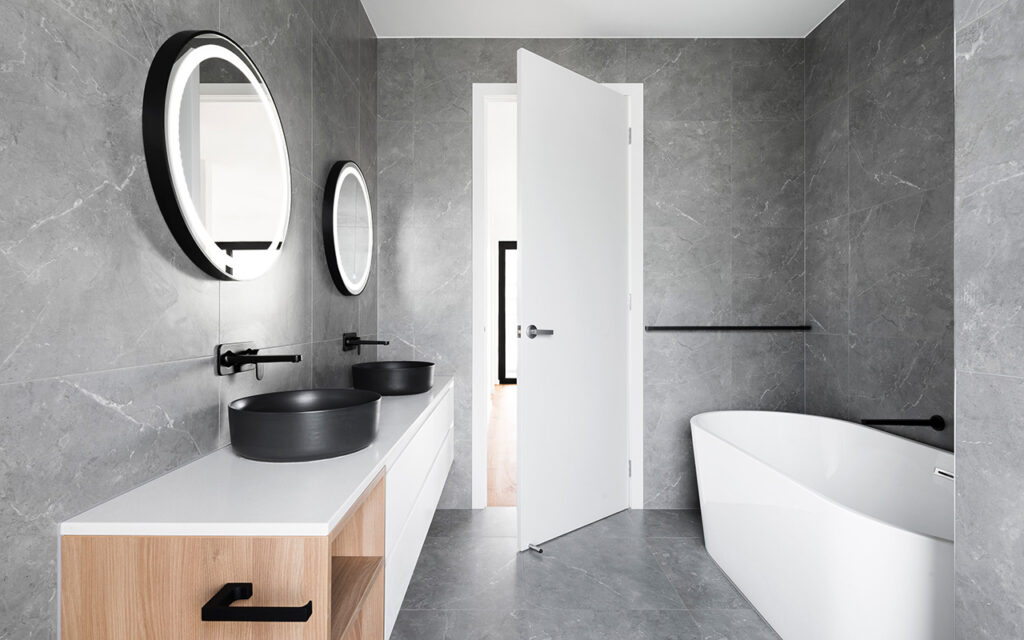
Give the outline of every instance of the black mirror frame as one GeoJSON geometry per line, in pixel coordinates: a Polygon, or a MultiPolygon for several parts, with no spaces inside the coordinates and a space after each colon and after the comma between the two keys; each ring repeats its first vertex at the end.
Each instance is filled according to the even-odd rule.
{"type": "MultiPolygon", "coordinates": [[[[338,187],[338,182],[343,171],[350,166],[354,167],[363,183],[363,188],[367,189],[362,171],[358,164],[353,161],[338,161],[333,164],[330,170],[326,181],[322,205],[322,232],[326,262],[335,286],[344,296],[359,296],[365,289],[365,285],[357,291],[350,290],[345,281],[337,260],[333,259],[337,254],[336,235],[334,224],[335,193],[338,187]]],[[[367,282],[373,267],[373,253],[372,248],[368,258],[370,263],[367,272],[367,282]]],[[[374,213],[371,206],[369,211],[371,223],[370,227],[372,235],[372,224],[374,213]]]]}
{"type": "MultiPolygon", "coordinates": [[[[285,139],[285,149],[287,154],[287,134],[270,89],[255,63],[238,43],[224,34],[214,30],[186,30],[169,37],[155,54],[148,73],[143,96],[142,127],[144,153],[152,187],[161,213],[174,238],[191,261],[205,273],[219,280],[234,281],[230,274],[231,266],[227,267],[228,273],[224,273],[208,259],[189,229],[174,190],[165,136],[166,106],[167,95],[174,66],[181,53],[195,37],[206,35],[213,35],[224,39],[249,66],[262,83],[264,89],[270,97],[285,139]]],[[[283,247],[283,240],[274,250],[281,251],[283,247]]]]}

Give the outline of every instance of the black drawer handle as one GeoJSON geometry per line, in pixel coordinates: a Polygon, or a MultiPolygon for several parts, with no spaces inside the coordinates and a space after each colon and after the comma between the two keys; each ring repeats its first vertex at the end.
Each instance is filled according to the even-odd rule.
{"type": "Polygon", "coordinates": [[[227,583],[201,608],[202,621],[235,621],[258,622],[306,622],[312,615],[312,600],[303,606],[295,607],[231,607],[232,602],[251,598],[253,594],[253,583],[227,583]]]}

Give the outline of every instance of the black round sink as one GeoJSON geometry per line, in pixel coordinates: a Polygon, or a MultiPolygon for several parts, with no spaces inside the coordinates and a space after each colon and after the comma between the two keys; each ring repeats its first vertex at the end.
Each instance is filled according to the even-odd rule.
{"type": "Polygon", "coordinates": [[[386,396],[419,394],[430,390],[433,386],[434,372],[434,363],[413,361],[380,361],[354,364],[352,368],[353,384],[357,389],[370,390],[386,396]]]}
{"type": "Polygon", "coordinates": [[[352,389],[314,389],[263,394],[237,399],[229,404],[229,426],[232,446],[240,456],[256,460],[282,462],[314,460],[339,456],[364,449],[372,443],[377,434],[381,395],[371,391],[352,389]]]}

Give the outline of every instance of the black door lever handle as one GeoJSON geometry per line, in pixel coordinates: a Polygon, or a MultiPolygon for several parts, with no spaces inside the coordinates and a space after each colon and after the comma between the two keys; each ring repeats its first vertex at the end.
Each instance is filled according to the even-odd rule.
{"type": "Polygon", "coordinates": [[[253,594],[253,583],[226,583],[201,609],[201,620],[206,621],[283,622],[306,622],[312,615],[312,600],[303,606],[295,607],[231,607],[232,602],[251,598],[253,594]]]}

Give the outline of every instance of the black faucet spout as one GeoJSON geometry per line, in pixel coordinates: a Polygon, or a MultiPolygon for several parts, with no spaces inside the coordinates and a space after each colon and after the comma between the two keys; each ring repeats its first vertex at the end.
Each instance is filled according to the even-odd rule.
{"type": "Polygon", "coordinates": [[[365,345],[389,345],[390,341],[372,340],[366,340],[359,337],[355,332],[343,334],[343,351],[357,350],[357,355],[361,355],[361,347],[365,345]]]}

